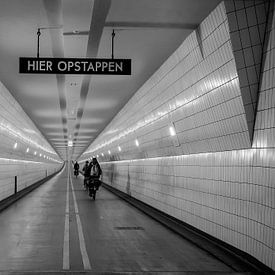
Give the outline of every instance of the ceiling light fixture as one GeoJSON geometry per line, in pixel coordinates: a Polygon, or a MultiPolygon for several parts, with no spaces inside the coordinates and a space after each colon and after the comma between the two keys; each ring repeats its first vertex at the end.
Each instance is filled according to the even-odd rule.
{"type": "Polygon", "coordinates": [[[169,131],[171,136],[175,136],[176,134],[176,132],[174,126],[170,126],[169,129],[169,131]]]}
{"type": "Polygon", "coordinates": [[[70,140],[68,142],[68,147],[72,147],[73,146],[73,142],[74,141],[70,140]]]}
{"type": "Polygon", "coordinates": [[[172,140],[174,146],[176,147],[180,146],[179,140],[176,132],[175,126],[173,122],[171,122],[169,126],[170,137],[171,136],[173,137],[172,140]]]}

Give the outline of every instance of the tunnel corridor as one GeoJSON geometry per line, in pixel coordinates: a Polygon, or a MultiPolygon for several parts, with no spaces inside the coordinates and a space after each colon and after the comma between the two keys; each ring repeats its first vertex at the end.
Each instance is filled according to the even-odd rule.
{"type": "Polygon", "coordinates": [[[275,266],[275,61],[275,0],[20,0],[0,0],[0,274],[192,274],[196,275],[227,274],[274,274],[275,266]],[[82,171],[87,177],[98,177],[103,183],[94,201],[84,191],[82,171]],[[81,175],[76,178],[73,173],[73,166],[78,162],[81,175]],[[83,171],[86,162],[90,163],[89,169],[83,171]],[[102,171],[93,163],[97,159],[102,171]]]}

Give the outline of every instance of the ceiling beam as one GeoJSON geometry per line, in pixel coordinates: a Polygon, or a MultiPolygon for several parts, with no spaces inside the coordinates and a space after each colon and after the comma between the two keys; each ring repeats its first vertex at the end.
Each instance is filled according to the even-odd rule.
{"type": "MultiPolygon", "coordinates": [[[[125,28],[125,30],[130,29],[186,29],[193,30],[197,29],[198,25],[197,24],[179,23],[162,23],[142,22],[106,22],[104,27],[110,27],[115,29],[118,28],[125,28]]],[[[83,31],[79,31],[75,30],[74,31],[68,32],[64,32],[63,35],[89,35],[90,32],[87,30],[83,31]]]]}
{"type": "MultiPolygon", "coordinates": [[[[51,27],[49,30],[50,35],[52,44],[52,51],[53,57],[57,57],[59,58],[64,57],[64,42],[62,32],[63,34],[63,29],[62,2],[61,0],[51,1],[53,0],[43,0],[43,1],[47,16],[49,25],[51,27]],[[52,27],[58,27],[57,29],[53,29],[52,27]]],[[[61,123],[62,121],[64,139],[66,139],[67,131],[68,133],[67,126],[67,119],[66,110],[67,106],[65,88],[65,75],[56,75],[58,92],[59,98],[59,102],[61,114],[61,123]]],[[[40,26],[46,29],[49,26],[40,26]]]]}
{"type": "Polygon", "coordinates": [[[118,28],[122,28],[120,27],[127,28],[140,28],[144,29],[149,28],[171,29],[188,29],[193,30],[197,28],[198,26],[197,24],[181,23],[169,23],[147,22],[106,22],[105,27],[118,28]]]}
{"type": "MultiPolygon", "coordinates": [[[[107,17],[111,4],[111,0],[94,0],[92,15],[90,26],[88,42],[86,56],[90,58],[94,58],[97,57],[100,42],[102,34],[104,29],[106,17],[107,17]]],[[[80,127],[80,123],[83,115],[85,103],[89,90],[90,83],[91,79],[91,75],[85,75],[82,82],[80,94],[80,99],[78,108],[77,113],[77,118],[75,126],[74,135],[74,139],[77,139],[80,127]]],[[[89,145],[87,143],[87,148],[89,145]]],[[[72,154],[75,152],[73,150],[72,154]]]]}

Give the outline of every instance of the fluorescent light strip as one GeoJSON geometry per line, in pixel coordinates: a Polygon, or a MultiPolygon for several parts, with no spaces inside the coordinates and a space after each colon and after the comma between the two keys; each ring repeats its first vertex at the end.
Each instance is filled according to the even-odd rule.
{"type": "Polygon", "coordinates": [[[57,155],[54,151],[48,149],[27,137],[21,134],[20,132],[16,131],[10,127],[11,126],[5,124],[2,122],[0,122],[0,130],[5,131],[9,134],[10,134],[18,138],[19,138],[28,143],[33,144],[37,147],[42,149],[42,150],[52,154],[57,155]]]}
{"type": "Polygon", "coordinates": [[[4,158],[0,158],[0,161],[12,162],[16,162],[29,163],[37,163],[42,164],[43,162],[30,161],[24,160],[12,159],[4,158]]]}
{"type": "MultiPolygon", "coordinates": [[[[188,97],[190,98],[185,98],[184,100],[180,101],[176,101],[176,103],[174,104],[169,104],[169,108],[165,110],[156,112],[155,114],[149,113],[146,118],[138,121],[134,126],[129,128],[125,130],[121,133],[106,141],[100,144],[93,149],[86,149],[90,151],[83,152],[83,156],[85,154],[92,153],[122,138],[131,133],[136,131],[140,128],[145,126],[158,120],[162,118],[169,113],[183,106],[191,103],[198,99],[200,97],[193,96],[188,97]]],[[[221,87],[221,86],[230,84],[237,85],[238,78],[231,79],[227,78],[222,78],[214,81],[214,87],[212,81],[210,86],[209,82],[208,85],[208,91],[213,91],[216,89],[221,87]]],[[[109,130],[110,134],[113,130],[109,130]]],[[[206,88],[204,87],[200,87],[204,89],[206,88]]],[[[105,134],[107,133],[103,133],[103,135],[105,134]]]]}
{"type": "Polygon", "coordinates": [[[206,157],[210,155],[219,155],[217,154],[223,155],[227,155],[227,157],[229,153],[233,155],[233,157],[246,159],[247,157],[252,158],[257,151],[262,150],[264,149],[262,148],[250,148],[252,149],[236,150],[232,151],[216,152],[197,153],[182,155],[171,156],[159,157],[145,158],[137,159],[125,160],[109,161],[101,162],[101,164],[123,163],[125,163],[143,161],[160,160],[178,158],[187,158],[196,156],[197,157],[199,156],[206,157]]]}
{"type": "MultiPolygon", "coordinates": [[[[45,162],[42,162],[32,161],[26,160],[12,159],[4,158],[0,158],[0,161],[6,161],[15,162],[30,163],[39,163],[41,164],[45,162]]],[[[60,163],[63,163],[54,159],[50,159],[53,161],[60,163]]]]}

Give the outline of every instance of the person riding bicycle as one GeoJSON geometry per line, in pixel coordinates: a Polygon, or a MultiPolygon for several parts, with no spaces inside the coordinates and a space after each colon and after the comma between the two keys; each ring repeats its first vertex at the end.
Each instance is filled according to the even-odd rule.
{"type": "Polygon", "coordinates": [[[79,165],[77,161],[76,161],[74,165],[74,175],[78,176],[77,175],[79,174],[79,165]]]}
{"type": "Polygon", "coordinates": [[[100,183],[99,179],[102,173],[101,167],[100,166],[96,158],[95,157],[92,160],[91,164],[90,162],[90,184],[92,184],[95,189],[98,190],[100,183]]]}
{"type": "Polygon", "coordinates": [[[84,176],[84,185],[85,189],[87,187],[87,183],[90,177],[91,170],[91,166],[89,165],[89,161],[86,161],[84,167],[82,169],[84,176]]]}
{"type": "Polygon", "coordinates": [[[74,170],[79,170],[79,165],[77,161],[75,161],[74,168],[74,170]]]}

